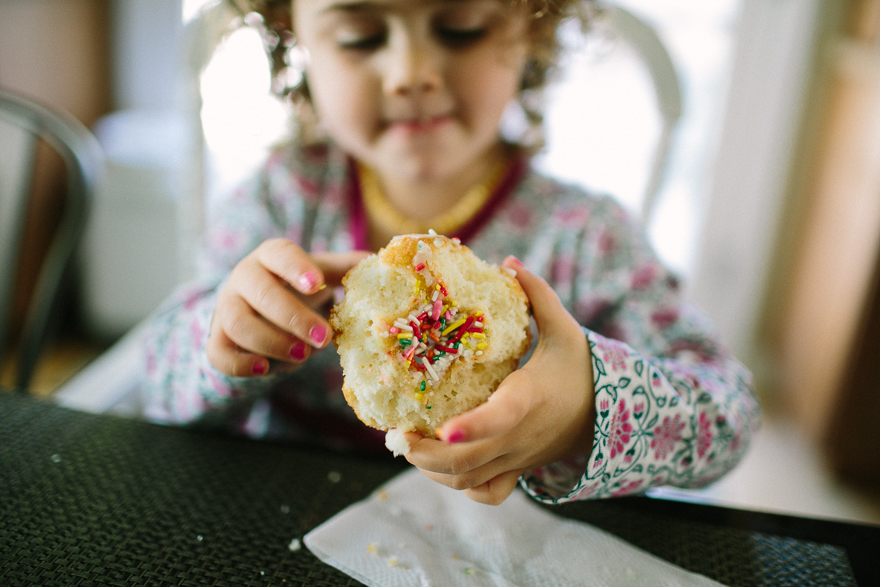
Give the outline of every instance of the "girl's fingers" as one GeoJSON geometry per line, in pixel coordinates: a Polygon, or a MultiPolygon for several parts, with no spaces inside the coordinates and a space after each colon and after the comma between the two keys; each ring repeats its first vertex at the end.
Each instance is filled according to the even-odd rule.
{"type": "MultiPolygon", "coordinates": [[[[536,459],[543,462],[544,457],[535,452],[544,438],[554,439],[554,423],[564,418],[549,400],[557,396],[553,392],[548,397],[547,372],[564,377],[552,359],[571,354],[586,344],[581,329],[565,309],[554,290],[542,279],[529,271],[512,256],[503,265],[516,271],[518,279],[530,301],[539,331],[538,347],[527,365],[507,377],[487,402],[444,423],[438,435],[441,441],[427,439],[417,442],[406,458],[435,481],[456,489],[466,490],[469,498],[482,503],[500,504],[513,490],[524,467],[531,467],[536,459]]],[[[587,377],[578,374],[579,382],[587,377]]]]}
{"type": "Polygon", "coordinates": [[[542,278],[532,273],[515,257],[510,256],[503,262],[502,266],[516,271],[516,277],[528,297],[539,332],[539,343],[548,343],[556,336],[565,333],[571,333],[573,328],[576,332],[580,333],[580,327],[567,311],[553,288],[542,278]]]}
{"type": "Polygon", "coordinates": [[[409,452],[404,456],[411,464],[423,470],[444,475],[461,476],[469,473],[495,460],[505,452],[503,444],[496,439],[480,442],[453,444],[430,438],[423,438],[415,442],[411,442],[409,452]]]}
{"type": "Polygon", "coordinates": [[[499,505],[513,492],[517,485],[521,472],[519,471],[507,471],[477,486],[471,488],[464,491],[465,495],[472,500],[481,503],[489,505],[499,505]]]}
{"type": "Polygon", "coordinates": [[[322,271],[326,287],[320,288],[317,292],[306,297],[305,302],[312,308],[321,308],[330,301],[334,294],[334,289],[341,285],[342,278],[349,270],[361,260],[371,254],[364,251],[356,251],[347,253],[316,253],[311,258],[322,271]]]}
{"type": "Polygon", "coordinates": [[[531,373],[524,371],[516,371],[508,376],[491,396],[488,401],[473,409],[447,421],[440,430],[439,437],[448,443],[454,444],[477,441],[501,436],[513,430],[529,412],[531,405],[531,395],[527,392],[532,387],[527,383],[531,373]]]}
{"type": "Polygon", "coordinates": [[[331,287],[340,285],[345,274],[359,262],[370,255],[371,253],[367,251],[352,251],[344,253],[315,253],[311,256],[313,260],[323,273],[326,284],[331,287]]]}
{"type": "Polygon", "coordinates": [[[236,345],[244,352],[289,362],[300,362],[305,360],[310,352],[308,345],[271,324],[255,313],[246,301],[234,295],[224,296],[224,303],[215,313],[212,330],[219,330],[231,343],[236,345]]]}
{"type": "Polygon", "coordinates": [[[346,272],[370,253],[365,252],[331,253],[319,253],[311,256],[294,243],[285,239],[275,239],[264,242],[255,252],[255,263],[242,263],[235,282],[247,285],[239,288],[240,293],[256,312],[283,330],[292,334],[316,348],[323,348],[329,342],[331,331],[329,323],[314,310],[329,301],[333,292],[325,286],[338,286],[346,272]],[[301,299],[289,289],[284,284],[305,297],[301,299]]]}
{"type": "Polygon", "coordinates": [[[297,291],[305,295],[315,294],[325,286],[324,275],[320,268],[304,250],[290,240],[279,238],[265,241],[253,252],[259,264],[288,284],[297,291]]]}
{"type": "Polygon", "coordinates": [[[240,349],[220,328],[212,332],[207,342],[207,356],[212,365],[221,372],[231,376],[242,377],[265,375],[269,369],[269,361],[263,357],[240,349]]]}
{"type": "Polygon", "coordinates": [[[327,252],[310,254],[288,239],[273,239],[265,242],[255,251],[258,260],[261,265],[287,283],[295,290],[304,295],[313,295],[324,290],[326,286],[332,287],[340,284],[345,273],[370,253],[363,251],[354,251],[343,253],[333,253],[327,252]]]}
{"type": "Polygon", "coordinates": [[[322,348],[331,340],[331,329],[328,322],[314,310],[330,300],[333,291],[325,286],[338,286],[347,271],[370,253],[365,252],[321,253],[311,256],[290,240],[280,238],[266,241],[234,269],[227,286],[221,294],[215,313],[207,348],[210,362],[222,372],[237,376],[261,375],[269,372],[269,358],[295,364],[308,358],[311,347],[322,348]]]}
{"type": "Polygon", "coordinates": [[[503,456],[477,467],[472,468],[457,474],[448,474],[417,466],[424,475],[441,484],[456,490],[466,490],[478,487],[504,474],[506,469],[511,468],[506,464],[506,460],[503,456]]]}
{"type": "MultiPolygon", "coordinates": [[[[330,327],[328,323],[281,283],[278,278],[257,263],[243,263],[236,267],[235,274],[230,282],[238,293],[256,314],[260,315],[283,331],[291,334],[317,348],[323,348],[329,340],[330,327]]],[[[242,331],[240,336],[245,337],[244,329],[237,329],[242,331]]],[[[238,336],[232,335],[233,340],[238,341],[238,336]]],[[[241,311],[236,314],[241,316],[241,311]]]]}

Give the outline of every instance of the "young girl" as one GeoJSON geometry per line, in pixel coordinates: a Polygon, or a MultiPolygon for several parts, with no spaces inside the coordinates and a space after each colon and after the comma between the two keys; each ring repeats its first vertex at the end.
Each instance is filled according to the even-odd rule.
{"type": "Polygon", "coordinates": [[[590,194],[538,174],[530,167],[527,148],[502,141],[499,121],[509,104],[519,99],[535,124],[534,92],[542,86],[555,59],[555,28],[577,2],[532,0],[296,0],[292,1],[256,3],[272,36],[277,79],[291,78],[282,55],[291,47],[307,58],[301,82],[289,92],[303,119],[320,123],[273,153],[253,180],[212,209],[200,280],[181,289],[160,311],[148,336],[147,415],[158,422],[211,424],[261,437],[319,441],[334,448],[381,448],[383,435],[358,422],[341,394],[341,373],[327,317],[332,292],[348,269],[397,234],[433,230],[459,238],[481,258],[513,268],[531,303],[538,332],[536,348],[524,366],[507,378],[487,403],[444,424],[438,440],[408,434],[412,447],[406,458],[429,477],[485,503],[501,503],[519,482],[536,498],[549,503],[642,492],[657,485],[700,486],[720,477],[740,460],[761,418],[747,370],[720,344],[703,316],[681,301],[676,278],[660,265],[637,225],[614,200],[590,194]]]}

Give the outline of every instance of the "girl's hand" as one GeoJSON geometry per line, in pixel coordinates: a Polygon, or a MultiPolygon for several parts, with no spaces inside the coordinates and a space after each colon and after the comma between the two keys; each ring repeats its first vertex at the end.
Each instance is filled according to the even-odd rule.
{"type": "Polygon", "coordinates": [[[539,332],[538,344],[528,363],[507,377],[487,402],[446,422],[439,434],[442,440],[429,439],[413,432],[406,436],[412,448],[405,457],[431,479],[455,489],[462,489],[474,501],[495,505],[502,503],[516,486],[519,476],[528,470],[579,454],[588,454],[592,448],[594,413],[591,357],[586,337],[578,324],[565,309],[556,294],[544,280],[530,272],[515,258],[509,257],[503,265],[516,270],[518,279],[530,301],[539,332]]]}
{"type": "Polygon", "coordinates": [[[297,364],[307,360],[311,348],[323,348],[331,339],[331,326],[318,310],[330,300],[333,287],[339,285],[346,272],[369,253],[364,252],[308,254],[293,242],[281,238],[265,241],[234,267],[227,283],[219,295],[212,322],[206,350],[209,360],[221,372],[234,376],[262,375],[269,372],[269,359],[297,364]]]}

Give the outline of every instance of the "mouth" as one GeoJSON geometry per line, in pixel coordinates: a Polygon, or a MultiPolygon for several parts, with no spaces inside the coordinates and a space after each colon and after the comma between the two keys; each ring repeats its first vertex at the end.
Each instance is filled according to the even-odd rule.
{"type": "Polygon", "coordinates": [[[440,115],[413,117],[392,119],[387,122],[387,127],[391,130],[397,130],[409,133],[418,133],[432,131],[452,121],[452,114],[442,114],[440,115]]]}

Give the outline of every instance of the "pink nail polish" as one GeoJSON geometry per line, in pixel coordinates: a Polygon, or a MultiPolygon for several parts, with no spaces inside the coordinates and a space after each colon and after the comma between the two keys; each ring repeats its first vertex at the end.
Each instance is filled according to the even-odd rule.
{"type": "Polygon", "coordinates": [[[252,370],[253,374],[257,375],[261,375],[265,374],[266,370],[266,368],[264,364],[260,362],[258,362],[253,364],[252,370]]]}
{"type": "Polygon", "coordinates": [[[315,343],[319,345],[323,343],[327,335],[327,331],[326,327],[322,326],[314,326],[309,333],[310,340],[315,343]]]}
{"type": "Polygon", "coordinates": [[[523,263],[517,258],[514,256],[509,257],[514,264],[515,265],[519,267],[524,267],[523,263]]]}
{"type": "Polygon", "coordinates": [[[302,289],[307,292],[312,290],[318,282],[318,274],[314,272],[306,272],[299,277],[299,284],[302,289]]]}
{"type": "Polygon", "coordinates": [[[447,438],[447,442],[452,443],[461,443],[464,439],[464,435],[463,431],[459,429],[452,432],[447,438]]]}
{"type": "Polygon", "coordinates": [[[303,342],[298,342],[293,345],[290,351],[290,355],[294,360],[301,361],[305,359],[306,353],[306,346],[303,342]]]}

